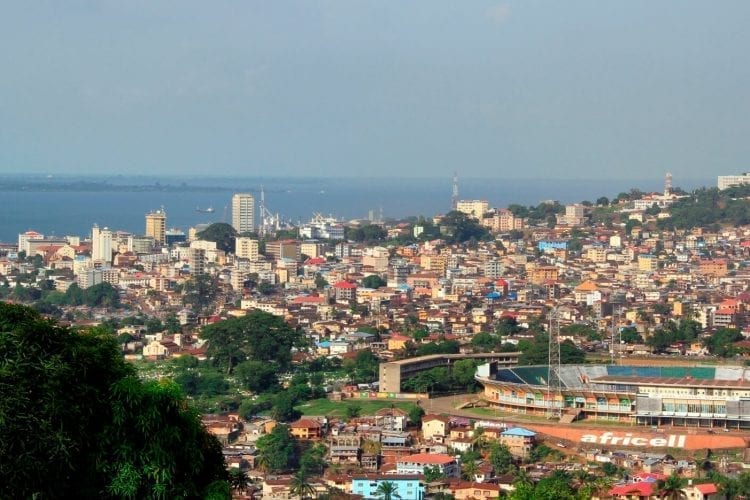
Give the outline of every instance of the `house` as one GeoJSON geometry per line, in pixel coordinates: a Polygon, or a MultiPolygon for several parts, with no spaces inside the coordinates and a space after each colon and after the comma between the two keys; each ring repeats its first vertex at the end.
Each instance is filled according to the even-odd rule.
{"type": "Polygon", "coordinates": [[[495,499],[499,497],[501,493],[501,486],[497,484],[482,483],[463,481],[461,481],[450,485],[450,491],[456,500],[477,500],[489,498],[491,499],[495,499]]]}
{"type": "Polygon", "coordinates": [[[322,434],[322,428],[320,423],[312,419],[302,418],[297,421],[290,424],[290,433],[296,438],[302,440],[312,440],[321,438],[322,434]]]}
{"type": "Polygon", "coordinates": [[[705,483],[694,485],[691,484],[684,488],[682,490],[687,500],[717,500],[724,497],[724,495],[719,493],[717,485],[713,483],[705,483]]]}
{"type": "Polygon", "coordinates": [[[505,431],[500,434],[500,442],[508,447],[513,456],[523,458],[529,455],[535,443],[536,437],[536,433],[527,429],[520,427],[515,427],[505,431]]]}
{"type": "Polygon", "coordinates": [[[426,415],[422,417],[422,429],[424,440],[432,439],[442,442],[442,439],[448,435],[450,426],[450,418],[443,416],[431,414],[433,415],[426,415]]]}
{"type": "Polygon", "coordinates": [[[425,468],[429,468],[437,467],[441,474],[447,477],[458,477],[460,474],[459,466],[455,458],[446,454],[434,454],[420,453],[399,458],[397,462],[397,474],[424,474],[425,468]]]}
{"type": "Polygon", "coordinates": [[[416,475],[390,474],[388,475],[366,474],[352,477],[351,482],[351,493],[360,496],[365,499],[369,499],[382,498],[378,490],[382,483],[389,482],[395,486],[395,494],[392,498],[397,498],[415,500],[422,500],[425,494],[425,490],[421,475],[416,475]]]}

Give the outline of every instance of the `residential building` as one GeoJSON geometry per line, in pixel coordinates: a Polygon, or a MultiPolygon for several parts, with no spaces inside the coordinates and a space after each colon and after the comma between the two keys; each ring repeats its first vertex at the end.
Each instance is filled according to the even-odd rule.
{"type": "Polygon", "coordinates": [[[259,247],[258,240],[247,237],[237,237],[235,240],[235,255],[240,258],[245,258],[253,261],[258,259],[258,251],[259,247]]]}
{"type": "Polygon", "coordinates": [[[535,444],[536,438],[536,433],[530,430],[520,427],[514,427],[501,433],[500,438],[500,442],[508,446],[509,450],[515,457],[522,458],[527,458],[529,455],[535,444]]]}
{"type": "Polygon", "coordinates": [[[255,213],[254,200],[254,196],[249,193],[235,193],[232,198],[232,225],[238,233],[253,232],[255,227],[255,221],[254,217],[255,213]]]}
{"type": "Polygon", "coordinates": [[[717,183],[719,191],[730,187],[743,185],[750,184],[750,173],[743,173],[739,175],[718,176],[718,181],[717,183]]]}
{"type": "Polygon", "coordinates": [[[459,200],[456,206],[456,210],[476,219],[482,219],[483,215],[489,211],[489,202],[486,200],[459,200]]]}
{"type": "Polygon", "coordinates": [[[414,500],[423,500],[425,493],[422,476],[418,475],[409,475],[393,474],[383,475],[370,474],[366,475],[357,475],[351,478],[351,493],[365,499],[372,499],[381,498],[378,488],[383,482],[390,482],[395,486],[396,494],[391,498],[396,498],[414,500]]]}
{"type": "Polygon", "coordinates": [[[460,471],[458,464],[455,458],[446,454],[440,454],[420,453],[412,455],[400,457],[397,461],[396,466],[397,474],[424,474],[426,468],[432,468],[437,467],[439,472],[446,477],[459,477],[460,471]]]}

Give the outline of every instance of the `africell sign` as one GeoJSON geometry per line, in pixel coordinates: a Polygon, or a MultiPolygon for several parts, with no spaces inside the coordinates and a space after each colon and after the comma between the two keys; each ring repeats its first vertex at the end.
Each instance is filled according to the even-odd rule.
{"type": "Polygon", "coordinates": [[[619,445],[623,446],[650,447],[654,447],[685,448],[687,435],[670,435],[662,437],[655,437],[651,438],[638,436],[635,436],[631,433],[626,433],[622,436],[612,432],[604,432],[600,434],[585,434],[580,437],[580,442],[585,443],[616,446],[619,445]]]}
{"type": "MultiPolygon", "coordinates": [[[[572,443],[584,443],[592,445],[614,447],[657,448],[672,448],[690,450],[711,449],[746,448],[744,436],[739,435],[707,433],[697,429],[686,430],[681,433],[668,434],[641,432],[634,430],[630,432],[622,431],[609,431],[599,428],[558,425],[530,424],[523,423],[523,427],[530,429],[541,434],[572,443]]],[[[677,432],[679,429],[670,429],[677,432]]]]}

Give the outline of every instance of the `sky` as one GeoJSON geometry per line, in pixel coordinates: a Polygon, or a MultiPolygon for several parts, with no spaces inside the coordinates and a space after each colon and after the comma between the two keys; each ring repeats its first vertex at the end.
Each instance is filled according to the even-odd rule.
{"type": "Polygon", "coordinates": [[[443,1],[329,0],[307,1],[193,0],[0,0],[0,173],[388,177],[450,177],[455,170],[463,177],[660,179],[669,170],[676,179],[711,178],[750,170],[750,66],[748,62],[750,1],[663,0],[593,1],[481,0],[443,1]]]}

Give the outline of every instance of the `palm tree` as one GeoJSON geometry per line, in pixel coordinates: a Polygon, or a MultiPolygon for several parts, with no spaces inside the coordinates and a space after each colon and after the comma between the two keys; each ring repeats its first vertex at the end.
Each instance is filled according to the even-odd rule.
{"type": "Polygon", "coordinates": [[[471,460],[462,464],[462,475],[466,480],[471,481],[476,481],[476,476],[479,471],[479,467],[476,461],[471,460]]]}
{"type": "Polygon", "coordinates": [[[290,492],[295,495],[298,495],[302,499],[315,497],[316,492],[315,488],[309,483],[306,475],[301,471],[293,475],[290,485],[290,492]]]}
{"type": "Polygon", "coordinates": [[[246,472],[239,469],[232,469],[229,473],[229,482],[232,489],[239,492],[243,492],[249,487],[250,481],[246,472]]]}
{"type": "Polygon", "coordinates": [[[390,500],[401,499],[400,495],[397,492],[397,485],[394,483],[389,481],[379,482],[376,492],[379,499],[384,500],[390,500]]]}
{"type": "Polygon", "coordinates": [[[667,481],[660,482],[660,495],[663,500],[679,500],[686,497],[685,493],[682,491],[683,481],[678,475],[674,473],[665,480],[667,481]]]}

